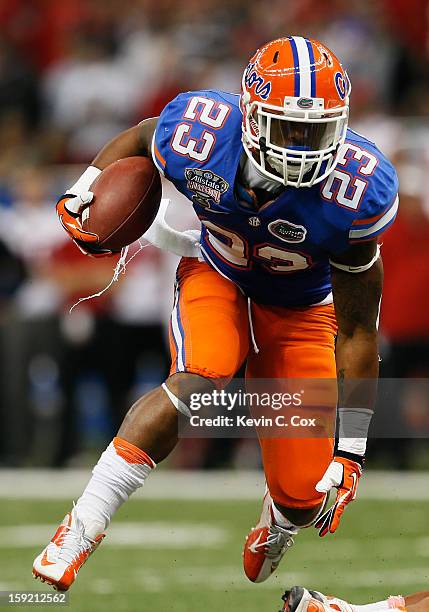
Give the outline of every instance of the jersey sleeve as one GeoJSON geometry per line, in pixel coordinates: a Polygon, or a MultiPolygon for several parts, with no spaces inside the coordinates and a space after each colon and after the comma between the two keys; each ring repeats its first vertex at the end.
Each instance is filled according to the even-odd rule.
{"type": "Polygon", "coordinates": [[[152,143],[152,158],[159,171],[169,179],[181,179],[187,166],[195,166],[200,167],[208,160],[212,161],[214,149],[219,150],[218,134],[221,128],[228,123],[230,117],[239,114],[241,127],[241,115],[237,104],[230,103],[232,95],[213,90],[187,91],[180,94],[166,105],[160,115],[152,143]]]}
{"type": "Polygon", "coordinates": [[[372,176],[368,177],[368,186],[365,192],[362,203],[353,219],[348,232],[348,239],[350,244],[364,241],[368,241],[378,237],[392,224],[398,211],[399,200],[398,193],[398,180],[396,172],[392,164],[385,158],[381,158],[372,176]]]}
{"type": "Polygon", "coordinates": [[[152,138],[151,150],[152,160],[162,176],[165,176],[166,161],[164,157],[161,153],[159,149],[159,145],[157,142],[157,132],[155,131],[152,138]]]}
{"type": "Polygon", "coordinates": [[[158,120],[156,129],[152,141],[152,146],[151,150],[153,162],[163,176],[168,175],[168,162],[170,142],[175,129],[182,116],[183,112],[186,107],[187,98],[187,94],[180,94],[167,104],[162,111],[158,120]]]}
{"type": "Polygon", "coordinates": [[[205,201],[212,198],[212,205],[219,205],[222,198],[230,197],[241,152],[241,132],[242,116],[238,104],[238,96],[216,90],[200,90],[181,93],[165,106],[159,117],[153,138],[151,150],[153,162],[165,178],[190,200],[194,202],[199,198],[205,201]]]}

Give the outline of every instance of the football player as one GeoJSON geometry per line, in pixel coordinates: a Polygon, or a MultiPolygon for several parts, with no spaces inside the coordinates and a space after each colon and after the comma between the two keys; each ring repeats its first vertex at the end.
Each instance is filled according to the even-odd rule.
{"type": "Polygon", "coordinates": [[[321,537],[336,531],[346,505],[354,499],[364,460],[367,434],[373,407],[370,397],[347,389],[346,381],[378,378],[377,322],[383,274],[377,238],[394,220],[398,206],[396,171],[372,141],[348,129],[350,80],[336,56],[320,42],[295,35],[270,42],[255,52],[243,74],[241,95],[212,90],[184,92],[171,101],[157,118],[148,119],[122,133],[104,147],[78,181],[56,204],[61,223],[83,252],[97,256],[109,254],[97,250],[96,237],[83,231],[80,217],[92,200],[91,184],[103,169],[119,158],[136,155],[150,156],[162,175],[190,200],[201,222],[198,257],[183,257],[178,267],[175,299],[170,328],[172,362],[170,376],[160,387],[143,396],[131,408],[117,434],[101,456],[84,491],[51,540],[34,562],[33,574],[62,590],[68,590],[81,566],[100,543],[114,514],[178,443],[178,412],[189,415],[188,395],[223,388],[246,360],[247,379],[340,379],[338,403],[339,438],[335,447],[332,437],[261,437],[260,442],[267,487],[259,523],[248,535],[244,550],[244,571],[250,580],[258,583],[270,577],[301,528],[315,525],[321,537]],[[333,506],[324,511],[330,489],[338,488],[333,506]]]}
{"type": "Polygon", "coordinates": [[[390,610],[400,610],[403,612],[429,612],[429,591],[424,591],[412,594],[404,597],[400,595],[394,596],[390,596],[386,599],[378,602],[360,605],[351,604],[341,599],[331,596],[326,596],[319,592],[307,589],[303,587],[296,586],[286,592],[283,596],[284,605],[281,612],[387,612],[390,610]]]}

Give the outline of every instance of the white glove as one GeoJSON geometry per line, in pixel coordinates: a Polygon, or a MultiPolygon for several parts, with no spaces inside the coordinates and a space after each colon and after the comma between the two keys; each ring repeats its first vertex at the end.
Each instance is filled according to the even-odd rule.
{"type": "Polygon", "coordinates": [[[74,215],[79,215],[85,207],[89,205],[93,199],[94,195],[90,190],[92,184],[102,171],[94,166],[89,166],[72,187],[66,191],[63,197],[69,196],[64,205],[69,212],[74,215]]]}
{"type": "Polygon", "coordinates": [[[93,199],[94,195],[92,191],[84,191],[77,195],[68,190],[64,196],[69,196],[67,200],[65,200],[64,205],[68,212],[74,215],[79,215],[85,207],[89,205],[93,199]]]}
{"type": "MultiPolygon", "coordinates": [[[[88,254],[101,256],[101,251],[94,251],[90,246],[98,241],[98,236],[92,233],[85,231],[82,226],[82,219],[85,215],[85,211],[90,203],[94,199],[94,194],[89,189],[94,180],[102,172],[97,168],[90,166],[72,187],[58,200],[56,208],[60,223],[78,247],[84,254],[88,254]]],[[[103,254],[108,253],[104,249],[103,254]]]]}
{"type": "Polygon", "coordinates": [[[328,467],[321,480],[317,483],[315,487],[318,492],[325,493],[329,492],[333,487],[337,487],[341,484],[343,477],[344,470],[344,466],[340,463],[336,461],[332,461],[328,467]]]}
{"type": "Polygon", "coordinates": [[[333,488],[337,488],[337,494],[334,504],[318,518],[314,525],[319,531],[319,535],[322,537],[329,533],[334,533],[338,527],[342,515],[347,505],[355,499],[358,483],[363,470],[358,460],[363,461],[356,456],[356,461],[350,458],[340,456],[336,455],[329,465],[322,478],[315,486],[316,490],[321,493],[327,493],[333,488]]]}

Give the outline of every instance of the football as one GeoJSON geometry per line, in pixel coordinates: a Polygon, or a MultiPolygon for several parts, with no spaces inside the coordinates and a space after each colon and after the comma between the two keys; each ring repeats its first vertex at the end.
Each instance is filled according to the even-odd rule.
{"type": "Polygon", "coordinates": [[[84,230],[96,234],[100,238],[95,246],[116,252],[137,240],[144,234],[151,225],[158,211],[162,192],[160,176],[158,171],[152,161],[146,157],[134,156],[117,160],[103,170],[91,186],[91,190],[94,194],[94,198],[91,204],[82,212],[82,226],[84,230]]]}

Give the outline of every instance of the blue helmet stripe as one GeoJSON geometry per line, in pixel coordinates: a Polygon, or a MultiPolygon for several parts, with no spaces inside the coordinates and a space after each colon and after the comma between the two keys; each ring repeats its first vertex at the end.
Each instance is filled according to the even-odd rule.
{"type": "Polygon", "coordinates": [[[295,40],[291,37],[289,39],[291,46],[294,62],[294,96],[299,98],[300,94],[300,82],[299,65],[298,52],[295,40]]]}
{"type": "Polygon", "coordinates": [[[306,38],[306,42],[309,54],[310,61],[311,81],[311,97],[316,97],[316,76],[314,60],[314,53],[312,43],[307,39],[306,38]]]}

